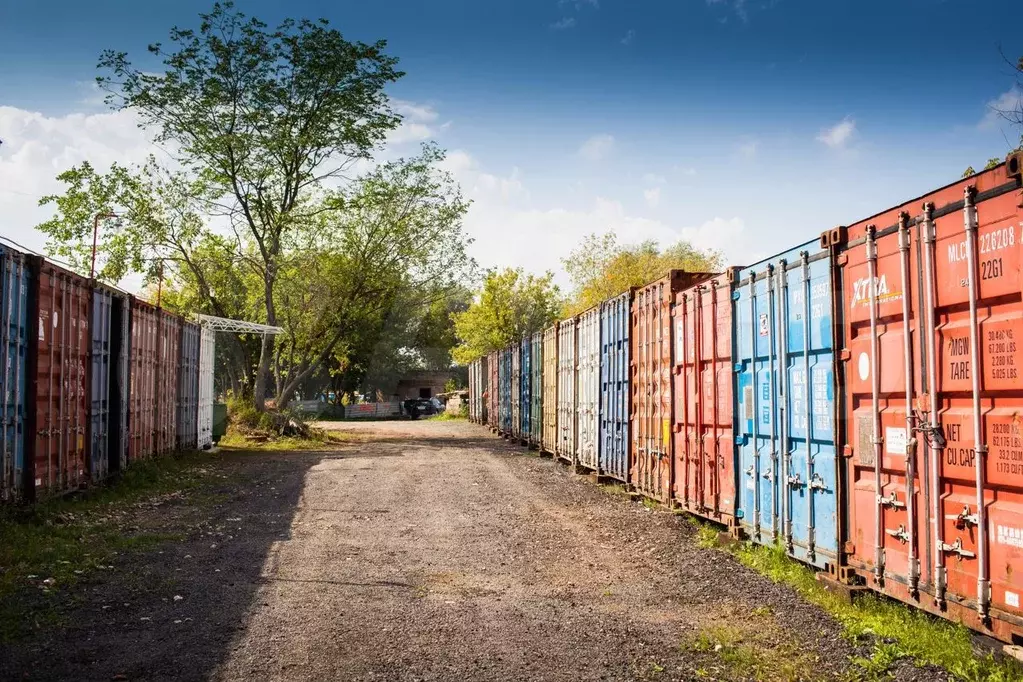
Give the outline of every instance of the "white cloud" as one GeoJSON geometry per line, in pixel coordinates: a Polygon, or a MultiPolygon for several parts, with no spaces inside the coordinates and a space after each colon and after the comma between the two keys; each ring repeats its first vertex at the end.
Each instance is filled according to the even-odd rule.
{"type": "MultiPolygon", "coordinates": [[[[697,170],[692,167],[687,167],[673,166],[672,171],[677,174],[692,177],[697,175],[697,170]]],[[[755,142],[754,145],[755,148],[755,142]]]]}
{"type": "Polygon", "coordinates": [[[554,23],[550,24],[550,28],[554,30],[563,30],[571,28],[576,25],[576,21],[574,17],[565,17],[554,23]]]}
{"type": "Polygon", "coordinates": [[[439,116],[437,111],[428,105],[423,105],[399,99],[394,99],[391,102],[393,108],[400,114],[405,117],[415,121],[426,122],[436,121],[439,116]]]}
{"type": "Polygon", "coordinates": [[[629,29],[626,33],[624,37],[620,41],[622,45],[628,45],[632,43],[635,37],[635,30],[629,29]]]}
{"type": "Polygon", "coordinates": [[[648,173],[643,176],[642,180],[645,184],[660,185],[665,184],[668,180],[662,175],[652,173],[648,173]]]}
{"type": "Polygon", "coordinates": [[[595,135],[587,139],[582,145],[579,150],[579,154],[585,159],[589,161],[598,161],[608,156],[614,147],[615,140],[612,135],[604,133],[595,135]]]}
{"type": "Polygon", "coordinates": [[[755,140],[751,140],[740,143],[737,148],[738,152],[743,158],[750,159],[756,156],[758,149],[758,142],[755,140]]]}
{"type": "Polygon", "coordinates": [[[661,197],[661,187],[657,186],[649,189],[644,190],[643,195],[648,207],[655,208],[659,205],[661,197]]]}
{"type": "Polygon", "coordinates": [[[1014,86],[986,104],[986,113],[979,125],[982,129],[991,129],[1007,123],[1003,117],[1003,112],[1010,113],[1014,112],[1023,113],[1023,91],[1018,86],[1014,86]]]}
{"type": "Polygon", "coordinates": [[[855,132],[856,124],[854,120],[848,117],[831,127],[822,129],[815,139],[832,148],[843,148],[855,132]]]}
{"type": "Polygon", "coordinates": [[[451,123],[445,123],[439,126],[435,125],[439,117],[438,113],[433,107],[395,98],[391,103],[395,111],[403,117],[402,124],[387,136],[387,143],[393,145],[400,145],[412,142],[420,142],[435,138],[439,131],[446,129],[451,123]]]}

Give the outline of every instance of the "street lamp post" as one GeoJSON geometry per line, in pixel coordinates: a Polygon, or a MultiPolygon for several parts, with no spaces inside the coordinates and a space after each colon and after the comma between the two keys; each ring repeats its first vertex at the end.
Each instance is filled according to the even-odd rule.
{"type": "Polygon", "coordinates": [[[92,248],[90,274],[90,279],[95,279],[95,265],[97,245],[99,220],[107,218],[114,218],[119,217],[116,213],[97,213],[94,219],[94,231],[92,248]]]}

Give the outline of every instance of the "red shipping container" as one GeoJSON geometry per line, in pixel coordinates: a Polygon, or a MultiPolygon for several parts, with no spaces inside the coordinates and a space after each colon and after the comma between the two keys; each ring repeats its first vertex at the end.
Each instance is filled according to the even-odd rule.
{"type": "Polygon", "coordinates": [[[632,302],[632,321],[630,369],[632,373],[630,422],[631,426],[631,458],[630,483],[641,494],[664,503],[670,503],[673,481],[673,440],[672,436],[673,406],[671,309],[676,293],[709,277],[712,273],[689,273],[673,269],[666,277],[637,289],[632,302]]]}
{"type": "Polygon", "coordinates": [[[732,305],[731,288],[734,273],[729,272],[675,294],[674,319],[674,459],[675,472],[673,489],[675,505],[690,512],[727,525],[734,523],[736,504],[733,423],[732,305]]]}
{"type": "Polygon", "coordinates": [[[156,453],[157,432],[156,417],[156,403],[158,379],[159,349],[159,309],[135,298],[131,300],[130,386],[129,443],[129,460],[134,461],[151,457],[156,453]]]}
{"type": "Polygon", "coordinates": [[[487,367],[488,377],[486,386],[487,396],[487,424],[494,430],[499,429],[499,379],[498,374],[499,356],[499,352],[492,352],[487,357],[487,367]]]}
{"type": "Polygon", "coordinates": [[[35,407],[29,424],[32,470],[36,498],[75,490],[89,482],[86,441],[89,387],[88,375],[89,357],[89,318],[91,291],[88,280],[39,258],[33,258],[36,274],[30,299],[35,315],[37,346],[31,355],[29,396],[35,407]]]}
{"type": "Polygon", "coordinates": [[[180,375],[182,371],[180,350],[183,318],[166,310],[159,310],[158,345],[158,379],[156,397],[156,455],[174,452],[177,448],[177,406],[180,375]]]}
{"type": "Polygon", "coordinates": [[[948,186],[848,228],[845,240],[838,231],[823,237],[832,247],[845,319],[843,365],[846,419],[842,429],[847,519],[843,533],[846,563],[879,591],[1009,642],[1023,633],[1023,444],[1020,369],[1023,365],[1023,305],[1020,249],[1023,233],[1020,171],[1023,155],[1016,155],[1003,165],[948,186]]]}

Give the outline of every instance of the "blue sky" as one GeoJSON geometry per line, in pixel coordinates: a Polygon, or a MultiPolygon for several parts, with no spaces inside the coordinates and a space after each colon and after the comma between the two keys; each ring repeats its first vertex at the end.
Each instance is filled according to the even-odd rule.
{"type": "MultiPolygon", "coordinates": [[[[273,23],[287,15],[327,18],[351,39],[386,39],[407,75],[391,92],[410,117],[390,146],[395,154],[431,137],[451,152],[449,166],[475,201],[468,223],[481,264],[557,270],[561,258],[587,232],[617,231],[623,241],[682,238],[723,250],[729,263],[744,264],[807,240],[835,224],[851,222],[957,178],[964,168],[1004,154],[1019,136],[990,114],[990,104],[1018,97],[1013,73],[1001,56],[1023,56],[1023,1],[876,0],[536,0],[400,2],[294,2],[238,2],[239,8],[273,23]]],[[[0,0],[0,190],[0,208],[7,216],[2,232],[41,247],[30,227],[46,215],[34,207],[35,197],[54,188],[51,178],[65,166],[87,157],[99,163],[137,158],[147,147],[126,117],[105,113],[90,85],[98,52],[112,46],[144,59],[146,43],[164,39],[171,24],[192,25],[209,3],[184,0],[141,13],[139,3],[117,1],[29,3],[0,0]]]]}

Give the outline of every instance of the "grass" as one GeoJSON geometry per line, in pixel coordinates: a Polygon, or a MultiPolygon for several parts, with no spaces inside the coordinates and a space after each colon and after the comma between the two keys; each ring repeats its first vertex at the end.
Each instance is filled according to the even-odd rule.
{"type": "Polygon", "coordinates": [[[80,497],[52,499],[30,508],[5,509],[0,515],[0,640],[6,641],[23,634],[32,624],[24,611],[35,593],[42,597],[44,606],[31,603],[32,618],[36,623],[53,622],[56,596],[91,574],[108,569],[114,556],[119,553],[143,550],[182,537],[176,534],[153,532],[126,533],[118,524],[118,512],[127,505],[152,497],[191,490],[199,486],[209,472],[201,466],[213,456],[207,453],[190,453],[182,455],[137,462],[115,482],[80,497]]]}
{"type": "Polygon", "coordinates": [[[249,434],[230,429],[221,440],[218,447],[234,450],[277,451],[321,450],[348,443],[360,442],[364,439],[357,434],[336,431],[327,431],[313,430],[313,437],[307,438],[284,436],[272,438],[249,434]]]}
{"type": "Polygon", "coordinates": [[[445,411],[427,418],[431,421],[463,421],[467,420],[467,415],[459,414],[453,414],[445,411]]]}
{"type": "MultiPolygon", "coordinates": [[[[1012,659],[997,659],[989,653],[979,655],[975,652],[971,632],[963,626],[942,620],[880,595],[865,595],[851,603],[828,591],[816,580],[814,571],[786,556],[784,548],[742,543],[726,550],[734,554],[742,564],[766,576],[775,582],[790,586],[806,600],[822,608],[837,619],[849,639],[859,642],[869,639],[877,642],[870,658],[862,658],[852,661],[862,672],[861,679],[883,679],[891,665],[900,658],[911,658],[917,665],[930,664],[943,668],[964,682],[1006,682],[1023,679],[1023,665],[1012,659]]],[[[704,547],[713,529],[709,525],[699,523],[698,542],[704,547]]]]}

